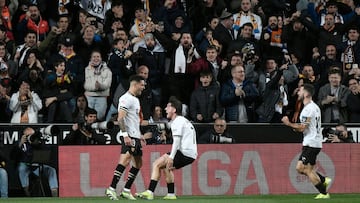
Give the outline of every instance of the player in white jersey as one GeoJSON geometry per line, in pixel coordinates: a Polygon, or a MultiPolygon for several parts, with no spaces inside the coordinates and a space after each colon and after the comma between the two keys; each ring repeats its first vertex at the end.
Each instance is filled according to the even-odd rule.
{"type": "Polygon", "coordinates": [[[122,142],[121,154],[119,160],[118,164],[114,172],[113,178],[110,187],[106,189],[105,194],[112,200],[118,200],[117,195],[115,190],[116,186],[120,179],[125,169],[133,159],[133,164],[131,169],[129,171],[128,178],[124,188],[120,195],[121,196],[127,199],[136,200],[131,193],[130,189],[142,165],[142,146],[146,144],[145,140],[141,134],[140,129],[140,124],[142,117],[141,113],[141,109],[139,100],[136,96],[140,96],[145,87],[145,80],[141,76],[135,75],[130,77],[130,87],[128,91],[123,95],[119,98],[118,115],[118,122],[120,130],[120,138],[122,142]]]}
{"type": "Polygon", "coordinates": [[[165,173],[168,190],[168,194],[164,198],[169,200],[177,199],[175,194],[174,177],[173,169],[179,169],[194,162],[197,157],[197,153],[196,132],[194,127],[191,122],[181,115],[182,111],[182,106],[181,102],[174,97],[171,97],[165,109],[167,114],[167,118],[170,119],[170,126],[173,138],[173,142],[171,152],[163,155],[154,161],[152,170],[151,179],[149,186],[147,190],[141,193],[137,193],[136,195],[141,198],[150,200],[154,199],[154,192],[161,175],[162,169],[165,173]]]}
{"type": "Polygon", "coordinates": [[[314,199],[327,199],[331,197],[327,191],[327,189],[332,179],[323,176],[315,170],[316,158],[320,152],[322,147],[321,120],[321,113],[320,109],[317,104],[313,102],[312,97],[315,91],[313,86],[310,84],[305,84],[298,92],[298,97],[303,103],[304,107],[300,115],[300,123],[291,123],[286,115],[282,118],[282,122],[287,126],[291,127],[295,131],[303,133],[302,152],[300,156],[297,164],[296,169],[299,173],[307,176],[312,183],[317,189],[320,193],[314,199]]]}

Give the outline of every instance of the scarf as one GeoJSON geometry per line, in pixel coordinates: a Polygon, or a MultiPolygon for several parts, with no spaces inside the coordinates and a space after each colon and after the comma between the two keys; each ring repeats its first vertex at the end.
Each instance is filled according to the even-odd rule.
{"type": "Polygon", "coordinates": [[[174,73],[185,73],[186,69],[186,58],[184,52],[183,47],[182,45],[178,45],[180,46],[176,49],[175,56],[175,60],[174,73]]]}

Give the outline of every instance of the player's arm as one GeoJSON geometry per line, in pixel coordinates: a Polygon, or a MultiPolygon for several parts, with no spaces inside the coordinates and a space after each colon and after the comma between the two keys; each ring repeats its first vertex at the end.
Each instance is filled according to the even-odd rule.
{"type": "Polygon", "coordinates": [[[169,158],[167,162],[167,167],[168,169],[172,169],[173,167],[173,161],[177,151],[180,147],[180,136],[176,135],[173,135],[173,141],[172,148],[170,153],[169,158]]]}
{"type": "Polygon", "coordinates": [[[121,109],[118,112],[118,117],[117,119],[120,131],[121,132],[120,137],[121,135],[124,139],[125,144],[127,145],[131,145],[131,138],[130,140],[127,130],[126,132],[125,122],[125,118],[127,114],[127,112],[125,110],[121,109]]]}
{"type": "Polygon", "coordinates": [[[282,119],[282,122],[287,126],[291,127],[294,131],[298,132],[302,132],[306,129],[308,125],[305,123],[294,123],[290,122],[288,117],[286,116],[285,115],[282,119]]]}

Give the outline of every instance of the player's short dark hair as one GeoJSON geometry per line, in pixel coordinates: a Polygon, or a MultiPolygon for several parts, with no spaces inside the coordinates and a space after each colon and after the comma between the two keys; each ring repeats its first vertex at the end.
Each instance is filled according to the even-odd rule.
{"type": "Polygon", "coordinates": [[[66,62],[65,59],[61,58],[57,59],[56,59],[53,64],[54,67],[56,67],[60,65],[61,63],[65,63],[66,62]]]}
{"type": "Polygon", "coordinates": [[[141,82],[141,81],[145,80],[142,76],[138,75],[132,75],[131,77],[130,75],[129,82],[131,83],[133,81],[137,82],[141,82]]]}
{"type": "Polygon", "coordinates": [[[91,108],[86,108],[84,112],[84,115],[87,116],[91,114],[97,114],[97,111],[95,109],[91,108]]]}
{"type": "Polygon", "coordinates": [[[313,85],[308,83],[305,83],[303,86],[304,90],[307,91],[312,97],[315,93],[315,89],[313,85]]]}
{"type": "Polygon", "coordinates": [[[213,76],[213,74],[211,70],[206,69],[200,72],[200,77],[207,76],[213,76]]]}
{"type": "Polygon", "coordinates": [[[169,99],[169,103],[172,104],[170,105],[176,109],[176,114],[178,115],[182,115],[182,105],[181,101],[178,100],[175,96],[171,96],[169,99]]]}

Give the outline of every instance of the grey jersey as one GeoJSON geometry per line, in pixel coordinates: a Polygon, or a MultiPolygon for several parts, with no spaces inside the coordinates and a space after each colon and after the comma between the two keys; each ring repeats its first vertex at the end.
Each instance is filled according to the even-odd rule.
{"type": "Polygon", "coordinates": [[[118,111],[121,110],[126,111],[127,113],[124,120],[126,130],[130,137],[136,138],[140,138],[141,137],[140,126],[140,121],[141,121],[140,117],[141,109],[139,99],[128,92],[124,93],[119,99],[119,102],[118,111]]]}
{"type": "Polygon", "coordinates": [[[300,117],[300,122],[303,123],[308,126],[304,131],[303,134],[304,135],[303,142],[303,146],[307,146],[317,148],[322,148],[322,141],[323,139],[321,131],[321,112],[319,107],[312,100],[310,103],[306,104],[301,112],[300,117]]]}

